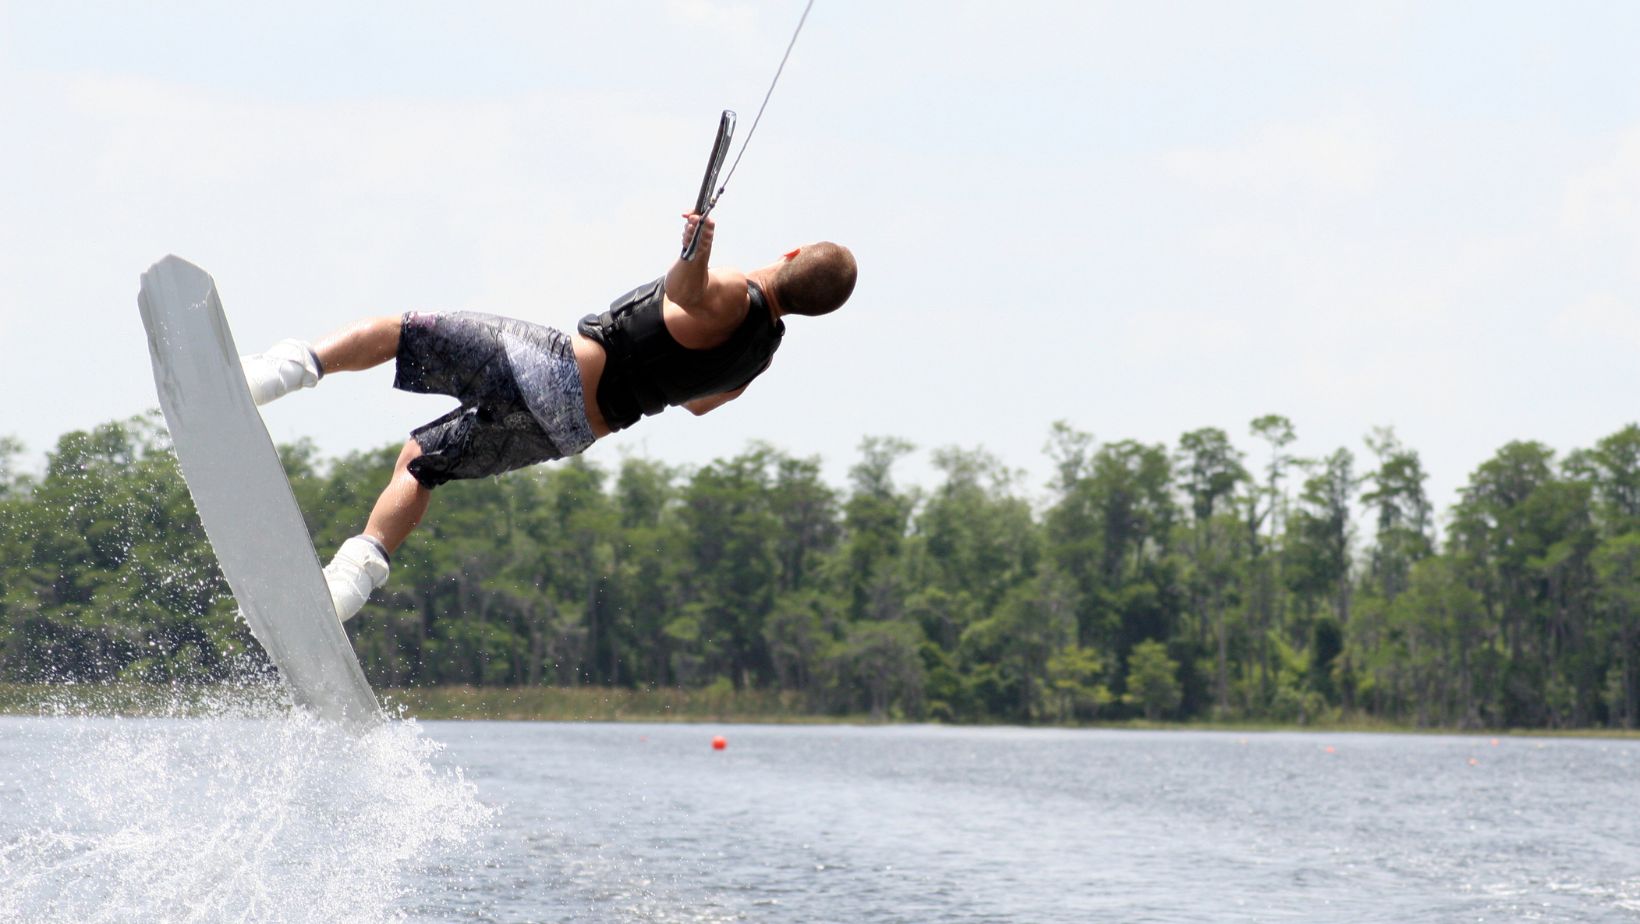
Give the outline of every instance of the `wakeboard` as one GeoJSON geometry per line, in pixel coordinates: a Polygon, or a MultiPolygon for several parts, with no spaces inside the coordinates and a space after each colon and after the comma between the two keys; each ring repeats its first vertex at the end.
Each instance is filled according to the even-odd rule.
{"type": "Polygon", "coordinates": [[[142,274],[138,303],[146,330],[158,396],[185,480],[228,584],[251,631],[290,686],[296,701],[322,718],[356,726],[381,720],[382,712],[333,607],[312,542],[276,450],[242,375],[239,356],[212,278],[199,267],[169,255],[142,274]]]}

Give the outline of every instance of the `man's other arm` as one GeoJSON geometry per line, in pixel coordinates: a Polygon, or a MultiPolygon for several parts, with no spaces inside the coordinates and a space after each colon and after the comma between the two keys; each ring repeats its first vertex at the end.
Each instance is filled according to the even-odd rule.
{"type": "Polygon", "coordinates": [[[701,416],[737,398],[745,391],[748,386],[744,385],[732,391],[707,396],[686,402],[682,405],[696,416],[701,416]]]}

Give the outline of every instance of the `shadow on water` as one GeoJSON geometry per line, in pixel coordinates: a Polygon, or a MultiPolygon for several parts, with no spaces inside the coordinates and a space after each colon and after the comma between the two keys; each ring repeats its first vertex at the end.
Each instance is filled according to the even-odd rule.
{"type": "Polygon", "coordinates": [[[399,920],[402,907],[420,902],[417,890],[459,873],[451,859],[492,824],[494,811],[480,802],[474,787],[414,721],[392,721],[361,735],[321,722],[293,706],[279,686],[250,684],[183,694],[138,718],[80,699],[42,700],[37,716],[0,718],[0,921],[59,922],[150,921],[259,921],[366,922],[399,920]]]}

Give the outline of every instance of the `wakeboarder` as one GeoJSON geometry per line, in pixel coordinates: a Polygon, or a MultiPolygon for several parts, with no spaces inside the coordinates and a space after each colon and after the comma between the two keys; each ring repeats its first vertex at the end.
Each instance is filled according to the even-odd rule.
{"type": "Polygon", "coordinates": [[[387,579],[392,555],[427,514],[433,489],[452,480],[481,478],[582,453],[599,439],[676,405],[701,416],[737,398],[769,365],[784,336],[786,315],[823,316],[842,306],[853,292],[858,268],[849,249],[827,241],[798,247],[771,264],[745,272],[708,266],[716,222],[699,208],[685,216],[684,253],[663,276],[616,299],[607,311],[584,317],[572,334],[524,320],[470,312],[411,313],[360,320],[314,343],[288,339],[240,361],[255,404],[263,405],[296,390],[314,387],[330,374],[368,369],[394,360],[396,389],[456,397],[460,406],[411,432],[361,534],[344,541],[323,573],[338,617],[345,623],[387,579]]]}

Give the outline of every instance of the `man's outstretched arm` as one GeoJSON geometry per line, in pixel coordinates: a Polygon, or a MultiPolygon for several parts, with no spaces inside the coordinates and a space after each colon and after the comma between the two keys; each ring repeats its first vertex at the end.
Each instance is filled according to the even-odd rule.
{"type": "MultiPolygon", "coordinates": [[[[706,216],[699,244],[692,260],[686,261],[680,259],[674,262],[666,277],[666,297],[689,314],[705,318],[723,311],[731,311],[744,302],[744,293],[738,290],[742,283],[730,278],[728,273],[715,273],[710,270],[710,259],[716,221],[706,216]]],[[[703,219],[696,213],[688,213],[682,239],[687,242],[703,219]]]]}
{"type": "Polygon", "coordinates": [[[694,236],[697,226],[701,226],[698,246],[692,260],[677,259],[667,274],[666,283],[666,296],[687,311],[704,304],[709,282],[709,267],[716,222],[708,216],[703,219],[699,213],[690,212],[684,215],[686,223],[683,233],[685,247],[694,236]]]}

